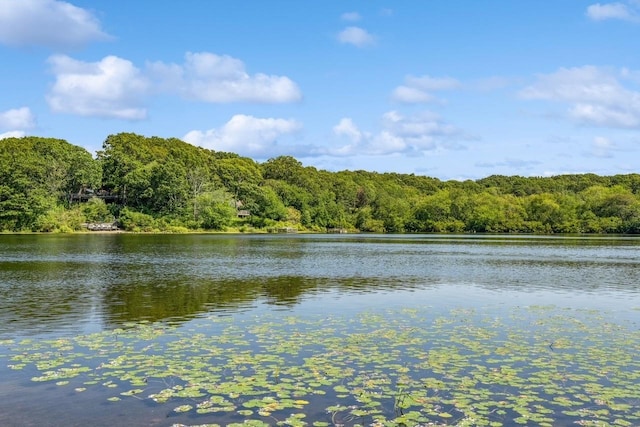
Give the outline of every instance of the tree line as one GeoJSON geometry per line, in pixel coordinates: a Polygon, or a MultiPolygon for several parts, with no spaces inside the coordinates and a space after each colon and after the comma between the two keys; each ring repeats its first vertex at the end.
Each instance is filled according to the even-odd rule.
{"type": "Polygon", "coordinates": [[[408,174],[350,171],[330,172],[306,166],[291,156],[280,156],[261,163],[233,153],[213,151],[194,146],[174,138],[147,137],[130,133],[109,135],[95,157],[85,149],[59,139],[32,137],[0,139],[0,231],[15,232],[25,231],[68,232],[84,229],[87,223],[114,222],[124,230],[180,232],[192,230],[222,230],[249,231],[285,228],[313,231],[332,229],[380,233],[427,232],[577,233],[640,233],[640,174],[602,176],[591,174],[562,175],[549,177],[493,176],[473,181],[443,181],[431,177],[408,174]]]}

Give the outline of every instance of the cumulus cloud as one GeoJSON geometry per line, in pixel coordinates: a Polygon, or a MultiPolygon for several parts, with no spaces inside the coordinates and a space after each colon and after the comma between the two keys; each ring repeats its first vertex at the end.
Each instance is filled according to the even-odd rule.
{"type": "Polygon", "coordinates": [[[403,103],[426,103],[435,101],[437,98],[429,92],[413,87],[402,85],[395,88],[392,93],[392,100],[403,103]]]}
{"type": "Polygon", "coordinates": [[[245,102],[260,103],[280,103],[298,101],[303,96],[296,84],[287,77],[262,74],[249,75],[245,70],[243,62],[235,58],[207,53],[186,53],[184,64],[149,63],[141,70],[128,60],[114,56],[108,56],[97,62],[86,62],[77,60],[65,55],[55,55],[48,58],[55,80],[46,98],[52,111],[88,116],[134,120],[147,118],[147,110],[143,106],[150,95],[163,93],[180,96],[192,100],[216,103],[245,102]]]}
{"type": "Polygon", "coordinates": [[[28,107],[23,107],[21,108],[8,110],[0,113],[0,129],[32,129],[35,125],[35,118],[31,111],[28,107]]]}
{"type": "Polygon", "coordinates": [[[335,135],[340,136],[344,136],[356,143],[360,142],[363,136],[362,133],[355,124],[351,118],[342,118],[338,124],[332,128],[335,135]]]}
{"type": "Polygon", "coordinates": [[[414,154],[420,155],[425,152],[432,151],[447,145],[447,140],[454,136],[460,136],[459,130],[453,126],[446,123],[437,115],[431,112],[424,112],[410,116],[406,116],[394,111],[390,111],[381,116],[381,129],[378,133],[362,132],[350,118],[343,118],[333,129],[335,136],[348,138],[350,143],[334,149],[330,149],[327,154],[338,156],[365,155],[414,154]]]}
{"type": "Polygon", "coordinates": [[[10,132],[0,133],[0,140],[8,138],[20,138],[25,136],[27,134],[23,131],[8,131],[10,132]]]}
{"type": "Polygon", "coordinates": [[[395,111],[391,111],[384,114],[382,118],[383,127],[394,135],[398,136],[409,141],[417,141],[431,140],[433,137],[451,135],[456,132],[455,127],[445,123],[437,114],[427,111],[411,116],[404,116],[395,111]]]}
{"type": "Polygon", "coordinates": [[[248,115],[239,114],[234,116],[220,128],[203,131],[197,130],[190,131],[182,139],[194,145],[218,151],[234,152],[242,155],[260,158],[282,154],[283,150],[278,143],[278,138],[298,133],[302,128],[302,123],[291,119],[273,118],[259,118],[248,115]]]}
{"type": "Polygon", "coordinates": [[[633,6],[638,3],[626,4],[619,2],[612,3],[608,3],[602,4],[598,3],[588,6],[586,13],[589,18],[596,21],[611,20],[622,20],[634,22],[640,22],[640,15],[636,7],[633,6]]]}
{"type": "Polygon", "coordinates": [[[536,82],[520,91],[520,96],[525,99],[536,100],[546,100],[568,104],[567,116],[581,124],[617,128],[640,128],[640,92],[623,84],[633,72],[626,70],[616,72],[610,69],[591,66],[573,68],[562,68],[554,73],[537,76],[536,82]]]}
{"type": "Polygon", "coordinates": [[[448,77],[436,78],[426,75],[419,77],[411,76],[407,76],[403,85],[396,87],[392,93],[392,100],[403,103],[424,103],[436,101],[437,99],[431,92],[455,89],[461,85],[458,80],[448,77]]]}
{"type": "Polygon", "coordinates": [[[145,119],[147,115],[146,109],[140,106],[142,99],[147,93],[149,89],[149,80],[130,61],[114,56],[108,56],[97,62],[83,62],[64,55],[56,55],[48,58],[56,80],[47,96],[48,105],[55,112],[76,114],[83,116],[92,116],[133,120],[145,119]]]}
{"type": "Polygon", "coordinates": [[[196,53],[189,52],[185,56],[185,61],[182,65],[159,62],[149,63],[148,68],[149,72],[158,82],[160,91],[173,92],[190,99],[214,103],[246,102],[267,103],[284,103],[298,101],[303,97],[300,90],[292,80],[285,76],[269,75],[261,73],[253,75],[248,74],[242,61],[227,55],[218,55],[206,52],[196,53]]]}
{"type": "Polygon", "coordinates": [[[87,10],[75,6],[67,2],[55,0],[0,0],[0,43],[12,46],[44,46],[52,48],[66,48],[82,46],[93,41],[109,40],[111,37],[103,31],[97,18],[87,10]]]}
{"type": "Polygon", "coordinates": [[[360,14],[356,12],[346,12],[348,13],[344,13],[341,15],[341,19],[345,21],[350,21],[352,22],[359,21],[361,18],[360,14]]]}
{"type": "Polygon", "coordinates": [[[359,27],[355,26],[350,26],[338,33],[337,38],[339,42],[345,44],[350,44],[361,48],[375,43],[375,37],[365,30],[359,27]]]}
{"type": "Polygon", "coordinates": [[[21,107],[23,108],[11,109],[0,113],[0,130],[9,130],[6,132],[0,133],[0,139],[14,137],[18,138],[26,135],[25,130],[35,127],[36,123],[35,118],[31,111],[28,107],[21,107]]]}

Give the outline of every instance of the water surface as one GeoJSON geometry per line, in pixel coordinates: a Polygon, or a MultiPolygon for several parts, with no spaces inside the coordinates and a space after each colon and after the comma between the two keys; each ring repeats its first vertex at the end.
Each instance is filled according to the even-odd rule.
{"type": "MultiPolygon", "coordinates": [[[[455,310],[469,310],[483,318],[508,319],[521,307],[552,306],[562,310],[595,310],[607,321],[637,330],[640,302],[640,239],[633,237],[583,237],[438,235],[160,235],[99,234],[93,235],[0,235],[0,376],[5,379],[0,386],[0,418],[2,425],[43,425],[53,412],[68,425],[116,425],[163,425],[218,422],[223,418],[181,418],[162,405],[146,400],[129,399],[114,405],[107,404],[108,386],[78,394],[73,389],[30,381],[41,372],[30,364],[19,370],[9,369],[11,353],[24,338],[37,342],[104,333],[142,323],[169,325],[188,337],[192,328],[203,328],[208,337],[224,333],[207,322],[212,318],[223,318],[246,329],[262,319],[278,323],[291,315],[312,323],[330,316],[347,321],[378,313],[414,310],[447,320],[455,310]],[[61,402],[74,402],[62,412],[61,402]]],[[[310,422],[324,419],[318,413],[310,422]]],[[[384,321],[393,325],[395,316],[384,321]]],[[[518,327],[527,329],[527,320],[518,327]]]]}

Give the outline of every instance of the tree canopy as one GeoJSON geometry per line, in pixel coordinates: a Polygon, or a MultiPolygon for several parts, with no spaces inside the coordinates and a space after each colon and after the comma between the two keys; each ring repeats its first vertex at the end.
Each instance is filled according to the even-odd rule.
{"type": "Polygon", "coordinates": [[[279,156],[260,163],[233,153],[218,152],[194,146],[175,138],[144,137],[129,132],[108,136],[94,158],[87,150],[59,139],[29,137],[0,139],[0,231],[77,231],[86,222],[116,221],[122,228],[133,231],[246,230],[288,228],[317,231],[336,228],[369,232],[506,232],[529,233],[640,233],[640,174],[601,176],[593,174],[563,175],[549,177],[491,176],[475,181],[443,181],[430,177],[407,174],[354,171],[329,172],[306,166],[291,156],[279,156]]]}

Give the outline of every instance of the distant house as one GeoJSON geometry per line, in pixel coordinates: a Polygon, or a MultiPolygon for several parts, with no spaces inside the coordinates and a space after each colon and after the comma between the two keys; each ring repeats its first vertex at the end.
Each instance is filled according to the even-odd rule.
{"type": "Polygon", "coordinates": [[[71,193],[67,196],[70,202],[86,202],[95,197],[103,200],[107,203],[121,202],[124,198],[119,195],[115,194],[111,194],[108,190],[102,189],[95,191],[93,189],[87,188],[82,187],[78,193],[71,193]]]}
{"type": "Polygon", "coordinates": [[[241,218],[245,218],[250,216],[250,211],[245,209],[243,209],[244,205],[242,201],[238,200],[236,202],[235,200],[235,205],[237,217],[241,218]]]}

